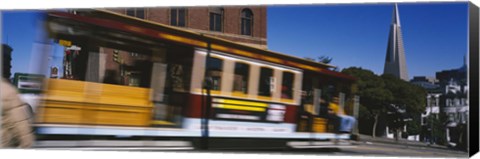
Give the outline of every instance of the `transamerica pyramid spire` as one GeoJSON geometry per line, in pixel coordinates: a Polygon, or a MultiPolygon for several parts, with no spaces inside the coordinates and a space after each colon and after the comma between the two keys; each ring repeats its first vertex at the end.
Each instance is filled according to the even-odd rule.
{"type": "Polygon", "coordinates": [[[400,20],[398,12],[398,6],[396,3],[394,9],[392,16],[392,24],[398,24],[396,25],[400,26],[400,20]]]}
{"type": "Polygon", "coordinates": [[[393,11],[392,22],[390,30],[387,49],[386,53],[386,57],[384,69],[384,74],[391,74],[403,80],[407,81],[409,80],[407,72],[405,57],[405,53],[403,43],[403,39],[401,31],[399,14],[398,10],[398,6],[396,3],[393,9],[393,11]]]}

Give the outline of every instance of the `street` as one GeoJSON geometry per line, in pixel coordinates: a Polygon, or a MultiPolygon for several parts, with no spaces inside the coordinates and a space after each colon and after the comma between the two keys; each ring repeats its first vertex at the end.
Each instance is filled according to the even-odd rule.
{"type": "Polygon", "coordinates": [[[413,157],[433,157],[456,158],[467,158],[468,154],[467,152],[451,150],[443,148],[420,146],[407,146],[402,144],[369,142],[363,141],[358,141],[351,146],[340,148],[329,148],[307,149],[283,149],[279,148],[271,149],[246,149],[224,150],[194,150],[191,148],[173,148],[139,147],[81,147],[59,148],[38,148],[36,149],[65,150],[96,151],[138,151],[159,152],[172,151],[186,153],[219,153],[227,155],[232,154],[261,154],[284,155],[305,155],[310,156],[321,155],[332,156],[330,155],[341,156],[369,156],[390,157],[394,156],[413,157]]]}
{"type": "Polygon", "coordinates": [[[426,157],[456,157],[454,158],[463,157],[468,157],[468,153],[466,152],[452,150],[436,148],[419,146],[407,146],[399,144],[374,143],[372,141],[371,143],[359,142],[359,144],[354,148],[347,149],[343,149],[338,152],[333,152],[333,154],[344,155],[358,155],[362,156],[366,155],[383,156],[405,156],[426,157]]]}
{"type": "MultiPolygon", "coordinates": [[[[468,158],[468,153],[466,152],[451,150],[442,149],[427,147],[407,146],[395,144],[373,143],[358,142],[355,146],[343,148],[312,149],[298,149],[286,151],[284,150],[247,150],[225,151],[205,151],[208,152],[235,153],[243,153],[247,154],[251,153],[260,154],[276,154],[299,155],[325,155],[329,156],[333,155],[342,156],[376,156],[391,157],[395,156],[412,157],[434,157],[457,158],[468,158]]],[[[198,151],[199,153],[204,152],[202,151],[198,151]]]]}

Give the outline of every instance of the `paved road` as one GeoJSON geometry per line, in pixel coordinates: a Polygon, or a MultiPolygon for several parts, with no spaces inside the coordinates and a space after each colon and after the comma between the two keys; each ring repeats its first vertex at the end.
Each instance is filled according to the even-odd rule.
{"type": "Polygon", "coordinates": [[[159,151],[173,151],[191,153],[219,153],[224,154],[227,156],[237,154],[263,154],[282,155],[286,154],[288,155],[327,156],[377,156],[383,156],[387,157],[391,156],[416,157],[431,157],[454,158],[468,158],[468,154],[467,152],[436,148],[413,146],[408,146],[397,144],[391,144],[370,142],[366,142],[357,142],[354,146],[343,148],[333,148],[311,149],[297,149],[291,150],[279,149],[257,150],[203,150],[181,149],[158,149],[150,147],[123,147],[119,148],[113,147],[106,147],[98,148],[92,147],[70,148],[65,149],[78,150],[89,150],[112,151],[148,151],[152,152],[159,151]]]}
{"type": "Polygon", "coordinates": [[[469,157],[467,152],[435,148],[427,147],[413,146],[409,146],[393,144],[375,143],[369,143],[361,142],[354,148],[348,148],[342,149],[338,152],[334,152],[334,154],[345,155],[361,155],[361,156],[365,155],[386,156],[405,156],[428,157],[451,157],[458,158],[460,157],[465,158],[469,157]]]}
{"type": "MultiPolygon", "coordinates": [[[[214,151],[216,150],[204,151],[206,152],[236,153],[247,154],[253,153],[256,154],[278,154],[301,155],[323,155],[330,156],[334,155],[341,156],[379,156],[390,157],[394,156],[413,157],[431,157],[454,158],[468,158],[468,153],[466,152],[450,150],[444,150],[436,148],[423,147],[411,146],[407,146],[390,144],[372,143],[367,144],[365,143],[359,143],[352,147],[345,148],[317,149],[290,150],[289,151],[281,150],[242,150],[214,151]]],[[[197,151],[202,153],[203,151],[197,151]]]]}

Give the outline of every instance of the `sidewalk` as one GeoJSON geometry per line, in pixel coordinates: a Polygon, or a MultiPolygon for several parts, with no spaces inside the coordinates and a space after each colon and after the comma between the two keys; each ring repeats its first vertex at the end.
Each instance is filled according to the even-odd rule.
{"type": "Polygon", "coordinates": [[[453,151],[460,152],[462,151],[452,149],[447,147],[448,146],[436,145],[432,145],[425,143],[416,141],[412,141],[404,139],[400,139],[397,141],[394,139],[387,138],[383,137],[378,137],[374,138],[371,136],[366,135],[358,134],[359,139],[358,142],[363,142],[368,144],[368,142],[373,143],[393,144],[400,144],[406,146],[425,147],[434,148],[439,149],[453,151]]]}

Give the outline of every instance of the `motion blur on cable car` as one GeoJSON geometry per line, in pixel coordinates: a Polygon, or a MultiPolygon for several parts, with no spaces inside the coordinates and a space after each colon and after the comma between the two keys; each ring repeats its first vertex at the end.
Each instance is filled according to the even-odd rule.
{"type": "MultiPolygon", "coordinates": [[[[48,73],[44,80],[33,80],[43,84],[35,104],[35,125],[38,138],[36,146],[40,147],[111,146],[141,146],[175,148],[206,148],[210,149],[233,148],[304,148],[335,147],[349,144],[355,125],[353,115],[355,103],[355,93],[351,88],[356,83],[353,77],[332,70],[333,66],[230,41],[219,38],[126,16],[106,10],[69,10],[67,11],[51,11],[46,14],[45,26],[53,43],[44,45],[51,51],[46,53],[47,57],[41,58],[48,73]]],[[[29,76],[19,77],[17,83],[26,87],[29,76]]]]}

